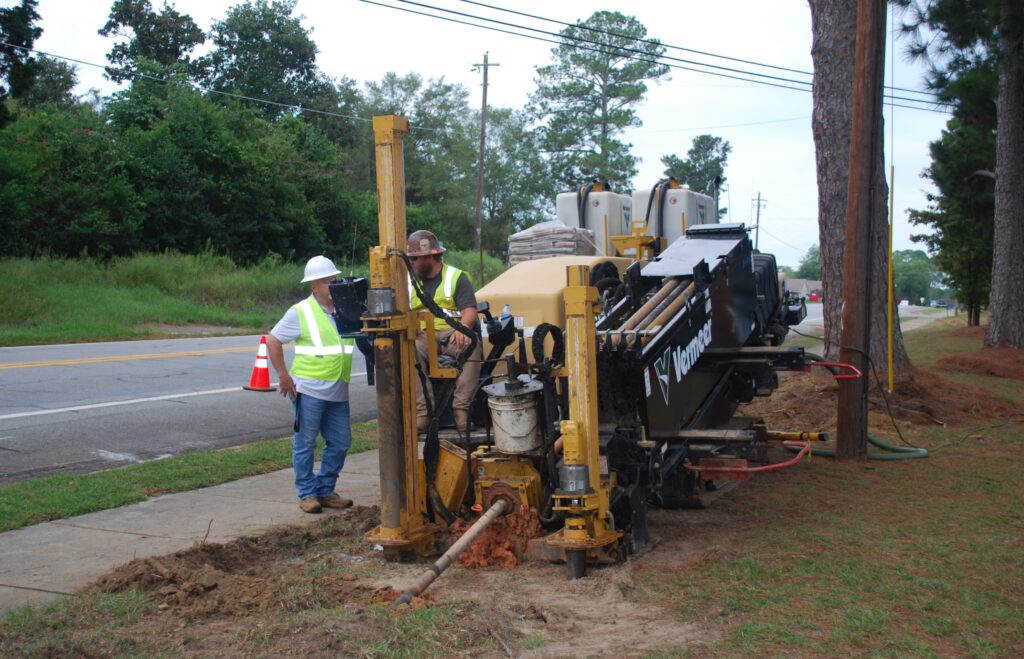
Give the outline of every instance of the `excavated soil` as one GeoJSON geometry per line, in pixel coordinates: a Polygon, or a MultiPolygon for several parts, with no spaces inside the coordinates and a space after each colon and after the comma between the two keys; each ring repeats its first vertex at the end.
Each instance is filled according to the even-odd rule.
{"type": "MultiPolygon", "coordinates": [[[[531,508],[527,513],[516,512],[497,519],[457,558],[458,563],[464,567],[473,568],[496,566],[506,569],[512,569],[521,563],[526,553],[529,540],[546,534],[535,511],[531,508]]],[[[477,518],[467,521],[457,520],[449,529],[454,536],[461,536],[477,518]]]]}
{"type": "Polygon", "coordinates": [[[999,348],[987,347],[979,351],[956,354],[938,360],[937,365],[944,370],[963,373],[1019,380],[1024,380],[1024,351],[1011,348],[999,348]]]}
{"type": "MultiPolygon", "coordinates": [[[[991,391],[972,385],[953,382],[940,376],[941,369],[950,369],[943,359],[938,364],[924,368],[913,368],[894,381],[894,392],[883,394],[873,376],[869,396],[869,426],[874,434],[891,435],[895,432],[889,414],[889,409],[902,430],[931,425],[958,427],[993,418],[1006,417],[1019,412],[1007,401],[992,396],[991,391]]],[[[764,417],[769,428],[777,430],[835,432],[838,384],[826,370],[817,369],[805,374],[794,374],[783,378],[779,388],[771,397],[758,399],[740,407],[740,415],[764,417]]],[[[962,358],[964,364],[980,363],[984,351],[954,356],[946,359],[962,358]]],[[[1014,355],[1019,362],[1022,356],[1014,355]]]]}
{"type": "Polygon", "coordinates": [[[206,544],[157,558],[137,559],[114,570],[97,581],[93,589],[108,592],[121,592],[132,588],[149,593],[159,600],[161,610],[171,609],[192,615],[213,616],[246,616],[275,609],[286,609],[326,602],[360,603],[365,605],[381,600],[382,595],[374,587],[359,583],[345,574],[337,578],[324,577],[334,566],[367,561],[366,547],[354,546],[349,551],[334,546],[338,534],[356,539],[379,523],[379,510],[375,507],[355,507],[335,516],[327,523],[301,529],[284,528],[259,536],[241,538],[226,544],[206,544]],[[300,576],[295,573],[314,564],[319,568],[300,576]],[[319,552],[309,553],[309,548],[322,548],[319,552]]]}
{"type": "MultiPolygon", "coordinates": [[[[470,552],[469,569],[454,565],[422,596],[390,613],[385,608],[428,567],[427,560],[390,564],[362,536],[379,522],[379,508],[355,507],[309,527],[280,529],[257,537],[242,538],[223,545],[207,544],[156,558],[139,559],[113,570],[89,588],[89,592],[141,591],[158,602],[158,612],[136,623],[127,633],[147,638],[173,639],[173,652],[186,656],[249,656],[256,644],[263,655],[381,655],[407,611],[442,606],[459,621],[429,632],[450,635],[446,645],[454,656],[510,656],[510,644],[521,645],[524,638],[544,638],[542,647],[516,649],[515,656],[557,657],[606,655],[639,656],[662,647],[697,647],[718,637],[692,624],[680,623],[674,610],[632,598],[635,562],[590,569],[593,577],[568,582],[564,565],[522,560],[527,539],[542,534],[535,513],[511,515],[496,522],[505,524],[514,540],[481,536],[470,552]],[[333,611],[325,621],[323,611],[333,611]]],[[[654,511],[650,525],[656,538],[645,555],[656,564],[677,564],[686,551],[705,551],[701,543],[680,542],[679,511],[654,511]]]]}

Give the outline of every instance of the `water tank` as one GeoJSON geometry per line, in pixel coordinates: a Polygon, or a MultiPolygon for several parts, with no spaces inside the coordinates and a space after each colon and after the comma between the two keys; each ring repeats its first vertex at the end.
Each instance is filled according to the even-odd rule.
{"type": "MultiPolygon", "coordinates": [[[[615,252],[610,236],[629,235],[631,200],[629,196],[612,192],[591,192],[587,197],[582,227],[593,231],[596,254],[602,256],[614,256],[615,252]]],[[[580,226],[577,204],[577,193],[560,193],[556,199],[556,211],[558,220],[567,226],[574,227],[580,226]]]]}
{"type": "MultiPolygon", "coordinates": [[[[663,206],[662,236],[670,244],[685,234],[686,229],[698,224],[718,223],[715,203],[713,197],[683,188],[666,190],[663,206]]],[[[644,219],[651,193],[650,189],[634,192],[632,196],[632,206],[636,220],[644,219]]],[[[657,199],[654,200],[648,217],[647,236],[657,236],[657,199]]]]}

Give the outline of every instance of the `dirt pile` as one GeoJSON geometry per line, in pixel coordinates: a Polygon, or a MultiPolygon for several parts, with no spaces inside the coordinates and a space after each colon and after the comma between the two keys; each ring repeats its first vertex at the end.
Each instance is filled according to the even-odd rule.
{"type": "Polygon", "coordinates": [[[226,544],[201,544],[191,549],[156,558],[137,559],[110,572],[89,589],[107,592],[122,592],[134,588],[158,598],[160,610],[174,608],[195,614],[239,616],[279,608],[294,610],[325,603],[371,603],[375,589],[358,583],[346,567],[361,563],[370,558],[371,549],[361,535],[378,523],[379,509],[375,507],[355,507],[336,515],[326,523],[303,529],[282,528],[262,536],[241,538],[226,544]],[[295,577],[296,567],[305,568],[301,576],[295,577]]]}
{"type": "MultiPolygon", "coordinates": [[[[523,559],[530,539],[546,535],[535,510],[531,509],[527,512],[514,512],[495,520],[457,559],[460,565],[470,568],[496,566],[506,569],[514,569],[523,559]]],[[[461,536],[476,519],[466,522],[459,520],[449,529],[455,537],[461,536]]]]}
{"type": "Polygon", "coordinates": [[[971,374],[1019,380],[1024,380],[1024,351],[1018,349],[986,347],[979,351],[966,352],[948,356],[938,360],[937,366],[945,370],[971,374]]]}
{"type": "MultiPolygon", "coordinates": [[[[888,410],[904,430],[925,426],[966,426],[982,420],[1009,416],[1019,411],[1006,401],[992,395],[991,391],[977,386],[952,381],[940,375],[943,369],[950,369],[943,359],[937,365],[921,368],[913,368],[898,377],[892,393],[883,394],[874,374],[870,374],[869,425],[872,433],[889,434],[894,432],[888,410]]],[[[761,398],[740,407],[740,415],[765,417],[769,428],[778,430],[835,432],[838,397],[838,384],[826,370],[817,369],[805,374],[793,374],[783,378],[777,391],[770,398],[761,398]]],[[[986,356],[984,350],[955,356],[964,364],[991,364],[995,357],[986,356]]]]}
{"type": "MultiPolygon", "coordinates": [[[[374,591],[370,599],[370,603],[389,606],[399,598],[403,593],[397,589],[389,586],[382,586],[374,591]]],[[[425,593],[421,596],[414,596],[408,604],[403,604],[402,606],[412,610],[421,608],[434,599],[432,593],[425,593]]]]}

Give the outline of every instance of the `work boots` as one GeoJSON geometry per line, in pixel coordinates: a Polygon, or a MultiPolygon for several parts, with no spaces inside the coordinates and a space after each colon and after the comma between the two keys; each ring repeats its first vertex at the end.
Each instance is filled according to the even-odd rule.
{"type": "Polygon", "coordinates": [[[328,508],[345,509],[351,507],[354,502],[350,499],[344,498],[335,492],[329,495],[318,497],[318,501],[323,508],[328,508]]]}
{"type": "Polygon", "coordinates": [[[322,512],[322,506],[319,500],[316,496],[308,496],[300,500],[299,507],[303,512],[315,514],[322,512]]]}

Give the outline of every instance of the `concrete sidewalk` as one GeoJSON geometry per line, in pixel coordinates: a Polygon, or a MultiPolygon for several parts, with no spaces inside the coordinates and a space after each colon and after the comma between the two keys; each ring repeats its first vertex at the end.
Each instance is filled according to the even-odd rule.
{"type": "MultiPolygon", "coordinates": [[[[21,604],[50,602],[81,589],[111,569],[139,557],[155,556],[190,548],[208,536],[206,541],[222,543],[245,535],[255,535],[275,526],[313,523],[324,516],[302,513],[298,507],[291,468],[193,491],[159,496],[137,504],[41,524],[0,534],[0,614],[21,604]]],[[[348,456],[336,490],[359,505],[375,505],[379,503],[378,451],[374,450],[348,456]]]]}

